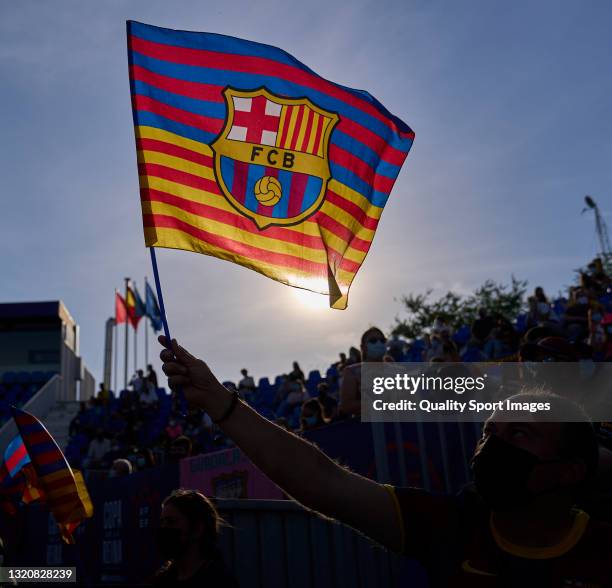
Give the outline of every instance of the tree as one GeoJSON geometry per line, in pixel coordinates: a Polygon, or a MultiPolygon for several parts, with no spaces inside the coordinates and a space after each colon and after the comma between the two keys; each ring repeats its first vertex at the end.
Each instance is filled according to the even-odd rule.
{"type": "Polygon", "coordinates": [[[405,318],[396,317],[392,333],[410,338],[416,338],[422,336],[426,329],[431,327],[436,317],[440,317],[455,330],[464,325],[471,325],[477,316],[479,308],[485,308],[490,315],[499,315],[510,321],[514,320],[524,306],[524,298],[527,288],[527,281],[519,280],[512,276],[510,285],[499,284],[492,280],[487,280],[469,296],[462,296],[451,291],[435,300],[431,300],[432,289],[423,294],[409,294],[401,297],[401,302],[408,314],[405,318]]]}

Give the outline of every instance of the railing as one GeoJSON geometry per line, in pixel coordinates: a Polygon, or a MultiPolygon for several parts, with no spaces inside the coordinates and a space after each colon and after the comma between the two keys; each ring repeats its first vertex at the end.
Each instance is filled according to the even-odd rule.
{"type": "MultiPolygon", "coordinates": [[[[42,420],[48,414],[55,403],[62,385],[62,378],[58,375],[54,375],[22,408],[42,420]]],[[[5,449],[17,433],[17,428],[12,418],[0,428],[0,455],[3,455],[5,449]]]]}

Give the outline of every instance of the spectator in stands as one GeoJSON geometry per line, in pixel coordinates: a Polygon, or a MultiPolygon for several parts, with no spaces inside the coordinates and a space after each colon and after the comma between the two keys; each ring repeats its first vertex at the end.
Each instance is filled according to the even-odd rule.
{"type": "Polygon", "coordinates": [[[110,392],[106,388],[103,382],[99,382],[99,390],[97,394],[97,399],[101,401],[101,402],[105,404],[109,402],[110,396],[110,392]]]}
{"type": "Polygon", "coordinates": [[[87,463],[86,467],[94,469],[97,468],[104,467],[104,463],[103,459],[110,450],[111,446],[109,439],[105,435],[103,429],[98,429],[94,438],[90,443],[87,455],[87,463]]]}
{"type": "Polygon", "coordinates": [[[139,397],[145,387],[145,380],[143,370],[137,370],[136,374],[131,378],[129,385],[132,386],[134,392],[136,397],[139,397]]]}
{"type": "Polygon", "coordinates": [[[121,477],[126,476],[132,474],[132,466],[131,462],[127,459],[123,458],[119,458],[114,460],[109,471],[109,477],[121,477]]]}
{"type": "Polygon", "coordinates": [[[146,379],[139,395],[139,401],[143,408],[149,408],[154,409],[157,405],[159,400],[157,395],[156,388],[153,384],[151,380],[146,379]]]}
{"type": "Polygon", "coordinates": [[[239,382],[238,386],[238,390],[241,394],[243,398],[248,398],[251,393],[255,392],[256,388],[255,382],[252,376],[249,375],[247,369],[243,368],[241,371],[242,378],[239,382]]]}
{"type": "Polygon", "coordinates": [[[318,398],[323,410],[323,416],[326,421],[329,422],[333,421],[337,416],[338,410],[338,401],[329,394],[329,384],[326,382],[320,382],[317,387],[318,393],[318,398]]]}
{"type": "Polygon", "coordinates": [[[354,347],[350,347],[349,351],[349,355],[347,360],[346,363],[347,366],[352,364],[361,363],[362,359],[362,357],[361,353],[358,349],[354,347]]]}
{"type": "MultiPolygon", "coordinates": [[[[488,420],[472,460],[476,491],[466,491],[457,497],[433,495],[421,489],[389,487],[355,474],[335,463],[313,445],[260,417],[247,405],[232,397],[221,385],[204,362],[195,358],[173,340],[171,350],[162,350],[161,356],[171,389],[181,385],[189,402],[207,411],[257,466],[288,494],[308,508],[344,522],[384,545],[420,561],[426,568],[434,586],[526,586],[551,587],[577,585],[609,586],[612,545],[612,526],[573,508],[577,500],[596,474],[598,467],[598,444],[593,427],[580,407],[566,399],[554,395],[559,422],[510,422],[497,419],[495,414],[488,420]]],[[[514,399],[531,402],[543,401],[542,395],[530,394],[514,399]]]]}
{"type": "Polygon", "coordinates": [[[84,428],[86,424],[88,419],[87,412],[87,406],[86,402],[82,401],[79,404],[79,409],[78,413],[74,416],[69,425],[69,436],[72,437],[80,433],[84,432],[84,428]]]}
{"type": "Polygon", "coordinates": [[[312,398],[303,403],[300,416],[300,427],[301,431],[312,430],[328,423],[324,416],[322,407],[318,399],[312,398]]]}
{"type": "Polygon", "coordinates": [[[347,357],[345,353],[341,352],[339,355],[340,359],[335,365],[336,368],[338,373],[342,373],[341,372],[347,364],[347,357]]]}
{"type": "Polygon", "coordinates": [[[296,373],[289,374],[288,385],[288,391],[284,400],[282,401],[277,409],[277,416],[284,417],[288,416],[299,406],[308,399],[308,394],[304,386],[303,382],[296,373]]]}
{"type": "Polygon", "coordinates": [[[153,364],[148,364],[147,367],[147,374],[146,379],[149,384],[153,386],[154,390],[156,390],[159,388],[158,383],[158,378],[156,373],[152,365],[153,364]]]}
{"type": "Polygon", "coordinates": [[[587,337],[589,332],[588,318],[590,306],[589,302],[589,298],[586,291],[581,287],[576,287],[571,292],[570,301],[565,310],[563,321],[563,325],[569,338],[573,340],[583,339],[587,337]]]}
{"type": "Polygon", "coordinates": [[[486,308],[482,307],[478,309],[478,318],[473,323],[471,327],[471,332],[473,337],[480,345],[484,345],[491,331],[495,326],[495,321],[493,317],[488,314],[486,308]]]}
{"type": "MultiPolygon", "coordinates": [[[[361,408],[361,363],[356,363],[347,366],[344,370],[342,384],[340,392],[340,399],[339,412],[346,416],[355,415],[360,414],[361,408]]],[[[386,352],[386,338],[383,332],[377,327],[372,327],[364,332],[361,339],[361,356],[365,362],[381,362],[386,352]]]]}
{"type": "Polygon", "coordinates": [[[183,429],[181,424],[177,419],[176,415],[172,415],[168,422],[168,426],[164,429],[168,439],[172,441],[182,435],[183,435],[183,429]]]}
{"type": "Polygon", "coordinates": [[[293,361],[293,368],[289,375],[289,378],[295,381],[295,380],[303,382],[305,382],[305,378],[304,374],[299,365],[297,361],[293,361]]]}
{"type": "Polygon", "coordinates": [[[168,455],[168,461],[172,463],[178,463],[182,459],[191,456],[193,445],[191,439],[183,435],[181,435],[172,441],[169,448],[168,455]]]}
{"type": "Polygon", "coordinates": [[[192,490],[179,489],[175,491],[163,501],[159,527],[156,537],[158,549],[165,562],[153,579],[153,587],[158,588],[198,587],[215,588],[237,588],[238,584],[226,568],[217,546],[217,540],[220,528],[223,523],[212,503],[202,493],[192,490]]]}

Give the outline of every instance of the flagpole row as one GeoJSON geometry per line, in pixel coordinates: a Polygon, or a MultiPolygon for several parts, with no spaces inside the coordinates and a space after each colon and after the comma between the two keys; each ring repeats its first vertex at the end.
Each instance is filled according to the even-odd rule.
{"type": "Polygon", "coordinates": [[[171,338],[166,316],[165,308],[164,304],[159,275],[155,251],[155,247],[149,247],[153,272],[156,290],[164,333],[169,346],[170,344],[171,338]]]}

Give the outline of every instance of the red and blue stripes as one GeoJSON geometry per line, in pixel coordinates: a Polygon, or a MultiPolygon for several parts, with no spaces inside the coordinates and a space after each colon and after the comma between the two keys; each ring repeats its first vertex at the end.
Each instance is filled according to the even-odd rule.
{"type": "Polygon", "coordinates": [[[128,21],[129,54],[135,124],[160,128],[199,142],[210,144],[220,132],[225,119],[225,105],[221,91],[227,86],[249,91],[264,86],[271,92],[289,98],[307,97],[321,108],[339,114],[340,121],[332,133],[329,154],[332,177],[367,198],[374,205],[383,207],[402,164],[412,144],[415,135],[408,126],[390,113],[367,92],[347,88],[323,79],[287,53],[278,48],[220,35],[169,30],[128,21]]]}

